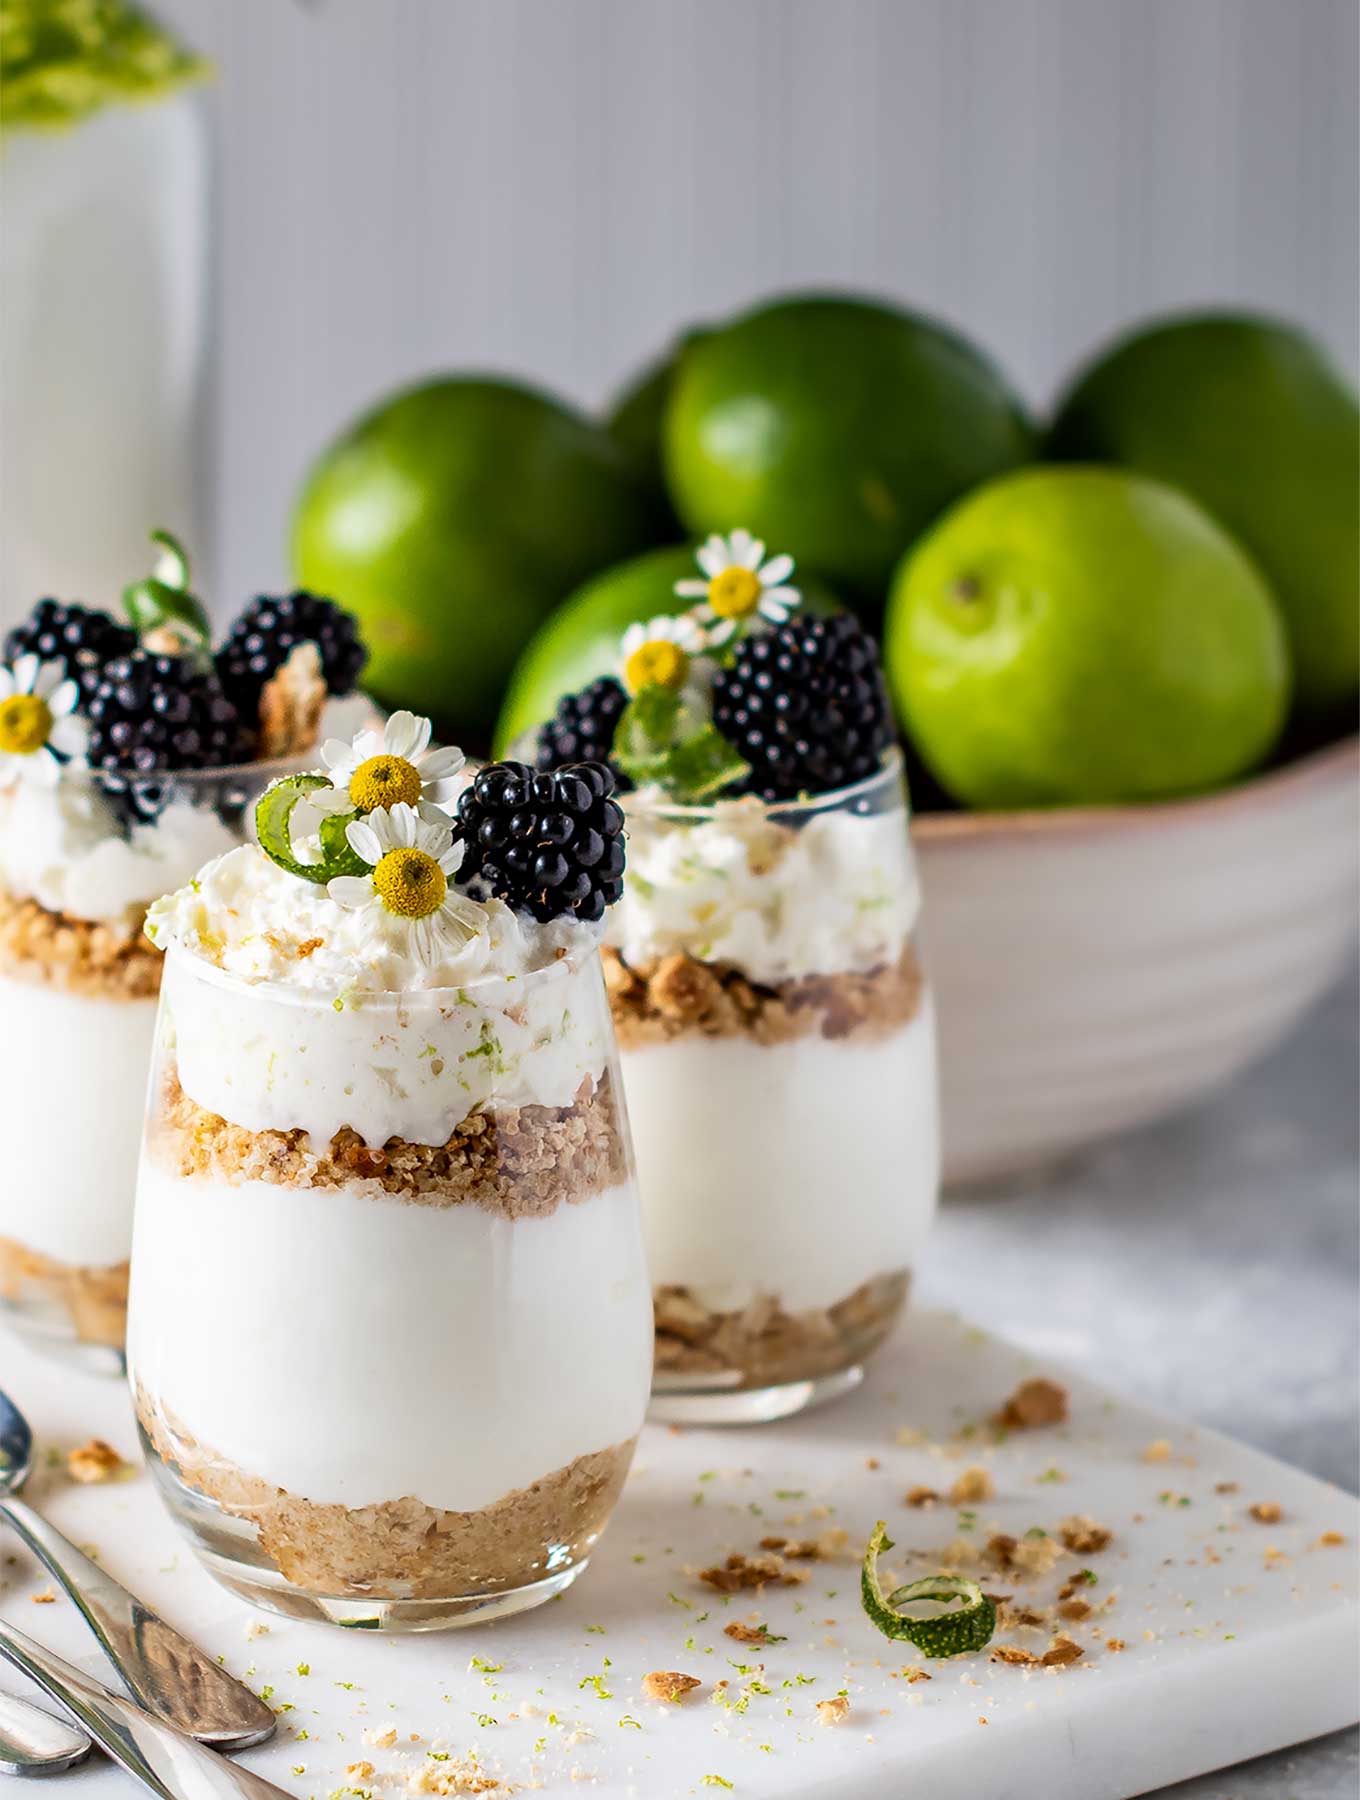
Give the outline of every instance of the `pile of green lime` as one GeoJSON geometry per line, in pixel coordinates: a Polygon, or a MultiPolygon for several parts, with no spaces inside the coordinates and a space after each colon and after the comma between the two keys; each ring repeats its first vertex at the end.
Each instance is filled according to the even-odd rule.
{"type": "Polygon", "coordinates": [[[321,456],[298,499],[293,540],[298,579],[357,611],[372,647],[371,682],[378,700],[431,712],[445,732],[475,749],[504,748],[551,714],[559,697],[613,668],[625,626],[673,608],[673,582],[694,571],[689,541],[743,526],[798,563],[794,579],[812,606],[850,605],[881,637],[903,735],[949,801],[980,809],[1144,801],[1205,792],[1241,777],[1279,753],[1353,729],[1360,674],[1360,432],[1355,391],[1308,336],[1275,320],[1222,312],[1157,323],[1122,340],[1079,373],[1041,429],[991,358],[943,323],[878,301],[822,295],[787,298],[683,334],[593,422],[545,393],[468,375],[433,382],[382,404],[321,456]]]}

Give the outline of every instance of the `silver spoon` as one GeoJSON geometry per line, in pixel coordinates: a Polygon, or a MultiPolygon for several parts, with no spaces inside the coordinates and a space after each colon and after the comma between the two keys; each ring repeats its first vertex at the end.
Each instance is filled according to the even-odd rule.
{"type": "Polygon", "coordinates": [[[35,1776],[64,1771],[81,1762],[91,1751],[92,1741],[83,1730],[26,1702],[0,1692],[0,1773],[23,1776],[35,1776]]]}
{"type": "Polygon", "coordinates": [[[73,1713],[77,1720],[110,1757],[162,1800],[292,1800],[279,1787],[198,1743],[194,1738],[103,1687],[8,1624],[0,1620],[0,1653],[73,1713]]]}
{"type": "Polygon", "coordinates": [[[21,1411],[0,1391],[0,1514],[45,1566],[78,1608],[139,1705],[215,1748],[234,1749],[264,1741],[273,1734],[278,1722],[271,1708],[209,1656],[189,1642],[16,1497],[32,1466],[33,1435],[21,1411]]]}

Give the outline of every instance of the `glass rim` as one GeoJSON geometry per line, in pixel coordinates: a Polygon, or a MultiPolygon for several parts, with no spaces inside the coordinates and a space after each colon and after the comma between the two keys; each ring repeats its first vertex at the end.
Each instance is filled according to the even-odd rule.
{"type": "Polygon", "coordinates": [[[351,989],[342,982],[338,987],[299,987],[267,976],[254,979],[211,963],[178,941],[170,943],[163,952],[166,968],[183,966],[193,978],[244,996],[251,995],[273,1002],[339,1012],[397,1011],[412,1008],[465,1003],[460,997],[492,993],[519,996],[588,969],[593,964],[601,972],[601,939],[592,939],[584,955],[564,954],[539,968],[517,973],[485,973],[456,984],[406,989],[351,989]]]}
{"type": "MultiPolygon", "coordinates": [[[[882,755],[879,769],[873,774],[845,787],[792,800],[767,802],[752,796],[738,796],[697,804],[678,803],[664,799],[638,801],[638,790],[614,795],[626,813],[632,812],[643,817],[694,821],[711,819],[718,808],[740,805],[753,809],[758,805],[764,817],[811,816],[821,812],[839,810],[859,800],[870,797],[902,780],[906,768],[901,744],[894,742],[882,755]]],[[[903,808],[910,813],[909,799],[903,786],[903,808]]]]}
{"type": "Polygon", "coordinates": [[[258,781],[262,776],[270,781],[291,774],[310,772],[325,773],[319,768],[313,771],[303,759],[314,754],[319,762],[320,742],[302,753],[216,766],[159,767],[146,771],[110,770],[87,763],[69,763],[63,767],[63,775],[69,773],[76,779],[88,779],[95,785],[106,788],[124,788],[134,783],[208,785],[215,781],[258,781]]]}

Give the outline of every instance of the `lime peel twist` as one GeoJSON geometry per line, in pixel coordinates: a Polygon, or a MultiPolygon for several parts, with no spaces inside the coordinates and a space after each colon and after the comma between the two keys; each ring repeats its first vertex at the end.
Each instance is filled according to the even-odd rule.
{"type": "Polygon", "coordinates": [[[367,875],[371,867],[352,849],[344,832],[349,818],[330,815],[322,819],[319,832],[322,855],[317,862],[303,862],[298,858],[291,839],[291,817],[297,805],[309,791],[334,786],[328,777],[313,773],[298,773],[274,781],[261,797],[255,809],[256,834],[261,850],[275,863],[289,873],[322,886],[340,876],[367,875]]]}
{"type": "Polygon", "coordinates": [[[877,1562],[880,1553],[894,1548],[883,1521],[878,1521],[868,1543],[862,1565],[861,1597],[864,1610],[878,1629],[889,1638],[908,1641],[929,1658],[944,1658],[979,1651],[991,1640],[996,1628],[996,1606],[970,1578],[940,1573],[897,1588],[885,1597],[878,1577],[877,1562]],[[913,1618],[899,1609],[915,1602],[961,1600],[961,1606],[931,1618],[913,1618]]]}

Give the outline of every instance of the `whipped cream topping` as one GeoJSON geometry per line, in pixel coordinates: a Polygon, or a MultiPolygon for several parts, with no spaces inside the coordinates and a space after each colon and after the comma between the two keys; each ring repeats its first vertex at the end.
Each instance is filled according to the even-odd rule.
{"type": "Polygon", "coordinates": [[[75,918],[139,928],[145,906],[160,895],[190,879],[197,868],[239,840],[210,807],[194,805],[187,797],[174,797],[154,823],[138,824],[125,832],[96,780],[76,770],[69,770],[53,788],[22,781],[0,796],[0,884],[15,898],[32,899],[49,910],[75,918]]]}
{"type": "MultiPolygon", "coordinates": [[[[565,958],[586,958],[599,939],[600,929],[572,919],[540,924],[516,913],[498,899],[474,903],[485,920],[481,931],[433,966],[426,966],[410,954],[408,923],[375,906],[360,912],[337,904],[322,885],[296,877],[272,862],[255,844],[234,847],[207,864],[191,882],[156,902],[147,917],[147,934],[159,948],[177,945],[216,967],[251,982],[268,982],[328,995],[387,994],[462,987],[487,978],[521,978],[565,958]]],[[[303,842],[301,855],[316,855],[316,845],[303,842]]]]}
{"type": "Polygon", "coordinates": [[[796,826],[781,822],[755,798],[722,803],[690,815],[668,810],[645,790],[628,798],[628,876],[623,897],[607,918],[607,940],[630,964],[639,964],[682,951],[703,961],[729,963],[757,982],[775,984],[810,975],[864,971],[895,960],[918,918],[920,898],[904,808],[869,815],[836,810],[806,812],[796,826]]]}
{"type": "Polygon", "coordinates": [[[598,1082],[611,1055],[612,1033],[596,952],[598,929],[572,920],[539,925],[495,900],[478,904],[486,924],[472,941],[432,969],[410,955],[401,923],[350,911],[330,899],[323,888],[286,873],[253,845],[237,847],[207,866],[197,880],[153,906],[146,929],[156,944],[170,950],[162,995],[182,1088],[200,1106],[252,1131],[302,1129],[319,1146],[347,1125],[373,1146],[397,1137],[411,1143],[440,1144],[471,1111],[527,1105],[571,1106],[587,1077],[598,1082]]]}

